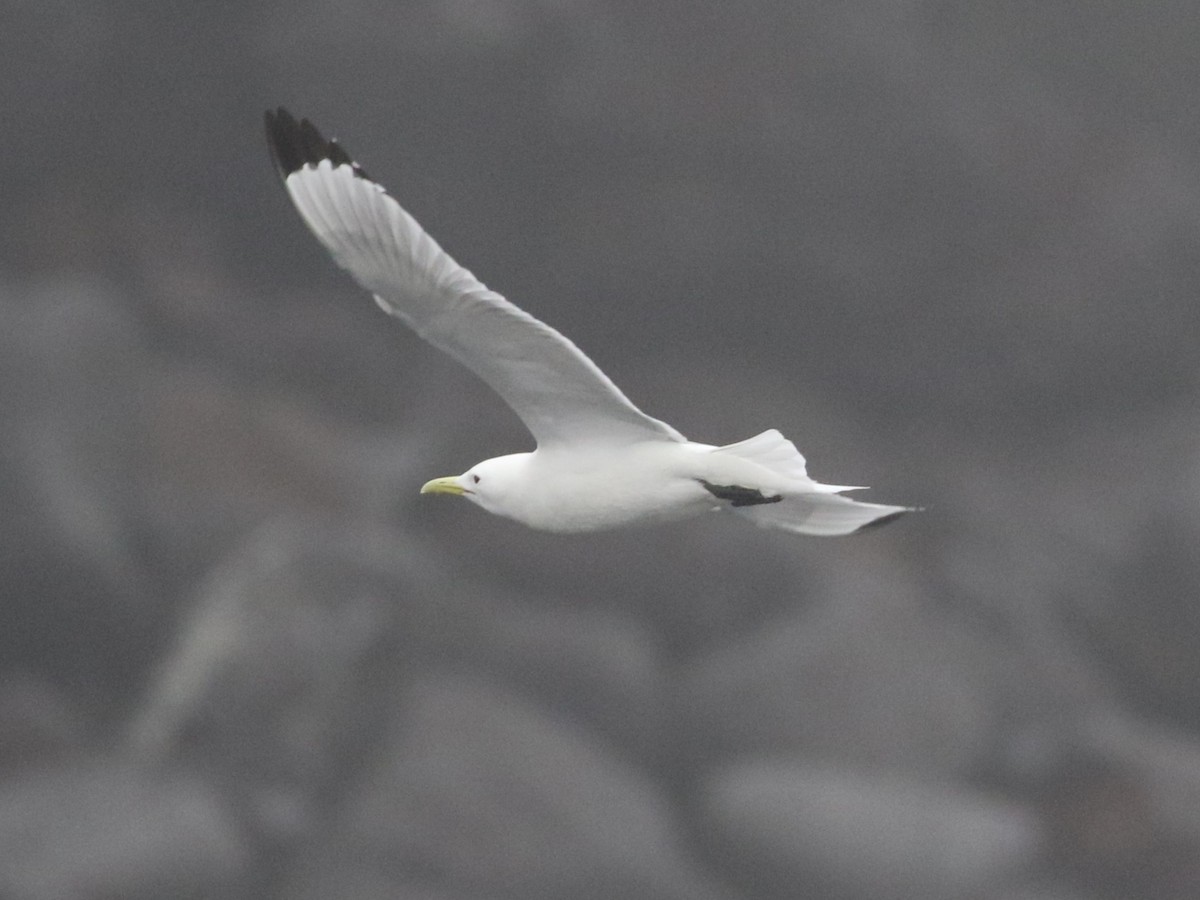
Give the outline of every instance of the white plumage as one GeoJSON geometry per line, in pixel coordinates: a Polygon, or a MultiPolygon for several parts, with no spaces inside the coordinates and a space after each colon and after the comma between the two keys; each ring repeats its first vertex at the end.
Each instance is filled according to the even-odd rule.
{"type": "Polygon", "coordinates": [[[342,268],[373,294],[381,307],[476,373],[498,393],[525,423],[536,440],[537,450],[484,460],[462,475],[428,481],[421,492],[461,494],[491,512],[548,531],[589,531],[646,521],[674,519],[713,509],[730,509],[763,525],[809,534],[842,535],[895,518],[909,508],[854,501],[838,493],[852,488],[819,484],[807,476],[803,455],[774,429],[736,444],[720,447],[690,442],[668,424],[643,414],[573,342],[488,289],[450,257],[390,195],[353,162],[336,141],[325,139],[315,127],[281,109],[265,114],[271,152],[289,195],[306,223],[342,268]]]}

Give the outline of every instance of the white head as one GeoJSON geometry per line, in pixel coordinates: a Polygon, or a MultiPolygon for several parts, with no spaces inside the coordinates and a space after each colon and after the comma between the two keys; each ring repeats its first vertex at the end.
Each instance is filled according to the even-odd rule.
{"type": "Polygon", "coordinates": [[[439,493],[463,496],[492,513],[512,517],[514,508],[527,489],[526,470],[531,453],[520,453],[484,460],[461,475],[433,479],[422,486],[420,493],[439,493]]]}

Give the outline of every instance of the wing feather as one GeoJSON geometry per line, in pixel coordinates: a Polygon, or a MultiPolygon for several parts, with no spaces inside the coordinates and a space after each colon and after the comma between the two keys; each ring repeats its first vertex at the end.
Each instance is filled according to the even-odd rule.
{"type": "Polygon", "coordinates": [[[393,198],[354,163],[336,141],[326,139],[307,119],[298,121],[281,108],[265,115],[271,153],[290,197],[308,226],[341,266],[369,291],[384,310],[402,320],[422,337],[469,368],[494,389],[519,416],[542,447],[588,443],[623,443],[648,440],[684,441],[674,428],[641,412],[586,355],[567,338],[488,289],[449,256],[393,198]]]}

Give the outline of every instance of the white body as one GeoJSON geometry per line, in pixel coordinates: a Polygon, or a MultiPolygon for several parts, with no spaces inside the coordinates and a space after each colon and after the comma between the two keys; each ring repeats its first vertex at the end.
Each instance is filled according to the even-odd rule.
{"type": "Polygon", "coordinates": [[[719,447],[691,442],[648,441],[622,447],[618,453],[607,447],[591,452],[536,451],[488,459],[456,478],[440,480],[485,509],[537,529],[561,532],[595,531],[636,523],[679,519],[705,512],[729,509],[762,525],[808,534],[829,536],[850,534],[883,518],[901,514],[907,508],[859,502],[840,496],[839,492],[855,488],[820,484],[807,477],[804,459],[779,431],[772,430],[737,444],[719,447]],[[763,502],[736,507],[704,485],[735,486],[763,495],[763,502]]]}
{"type": "Polygon", "coordinates": [[[719,483],[738,483],[730,470],[741,469],[743,478],[752,474],[769,481],[770,473],[748,462],[712,455],[710,446],[693,443],[648,442],[629,446],[620,455],[607,452],[572,454],[553,460],[554,450],[515,454],[488,461],[489,466],[503,467],[508,476],[497,495],[487,491],[490,479],[484,478],[481,492],[466,488],[482,507],[536,529],[565,532],[594,531],[640,522],[674,520],[718,508],[720,504],[700,481],[728,476],[730,480],[719,483]]]}

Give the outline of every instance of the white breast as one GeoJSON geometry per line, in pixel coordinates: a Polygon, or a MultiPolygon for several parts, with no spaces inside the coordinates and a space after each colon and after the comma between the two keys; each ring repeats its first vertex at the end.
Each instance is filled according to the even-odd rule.
{"type": "Polygon", "coordinates": [[[704,473],[701,459],[710,448],[705,445],[650,442],[604,452],[578,453],[536,451],[530,458],[520,485],[505,498],[504,508],[493,510],[536,529],[560,532],[578,532],[598,530],[634,523],[678,519],[712,508],[712,498],[698,480],[704,473]]]}

